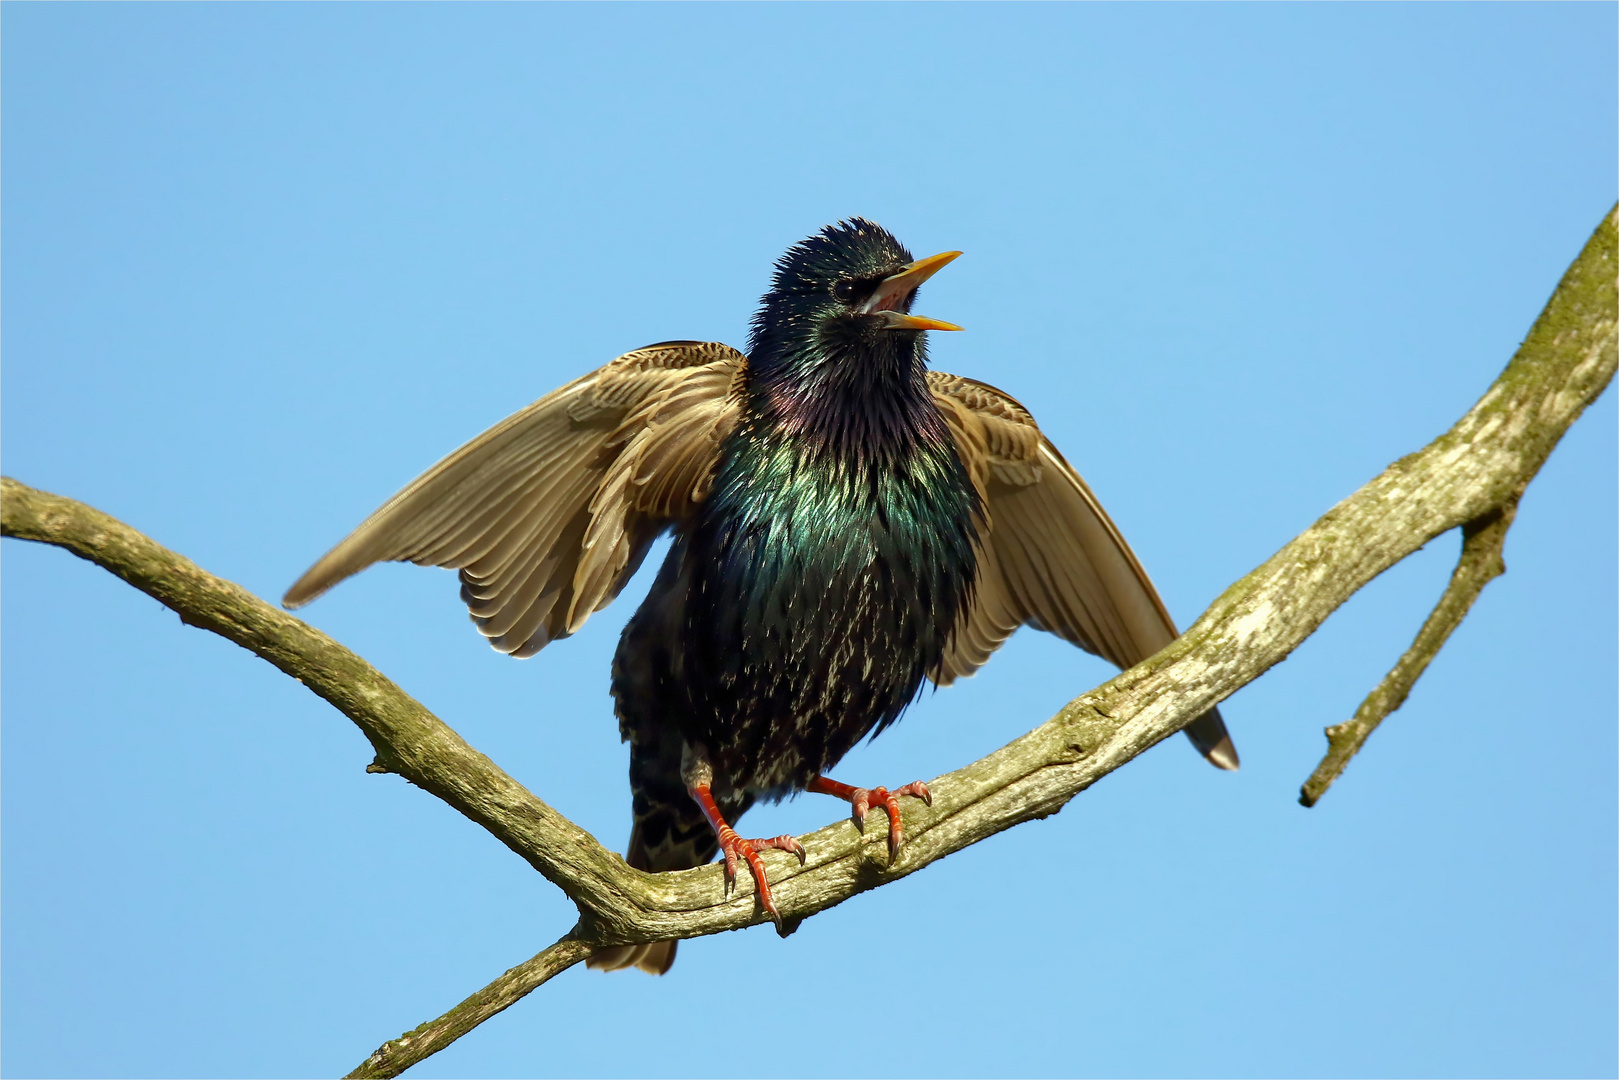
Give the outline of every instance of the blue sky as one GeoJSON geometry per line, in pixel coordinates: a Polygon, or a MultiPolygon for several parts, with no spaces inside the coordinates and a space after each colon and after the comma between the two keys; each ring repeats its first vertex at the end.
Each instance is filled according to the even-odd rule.
{"type": "MultiPolygon", "coordinates": [[[[11,5],[0,10],[4,143],[3,470],[25,482],[85,500],[267,598],[439,455],[535,397],[630,348],[674,337],[742,343],[774,257],[821,224],[856,213],[884,222],[918,253],[967,252],[926,287],[925,313],[968,327],[933,343],[934,366],[996,383],[1024,401],[1104,500],[1183,622],[1351,490],[1455,421],[1497,374],[1616,193],[1614,5],[858,6],[11,5]]],[[[1616,1044],[1616,416],[1612,390],[1573,429],[1529,491],[1507,546],[1507,565],[1413,694],[1314,811],[1294,802],[1325,741],[1405,647],[1446,579],[1459,541],[1448,535],[1370,585],[1290,659],[1225,706],[1245,767],[1224,776],[1175,739],[1110,777],[1064,809],[815,918],[785,942],[765,928],[687,943],[666,979],[573,970],[412,1073],[424,1076],[816,1075],[1611,1076],[1616,1044]]],[[[398,778],[365,775],[370,753],[354,727],[291,680],[65,552],[7,540],[2,550],[3,1071],[18,1076],[288,1076],[338,1073],[552,941],[573,922],[563,897],[481,831],[398,778]]],[[[449,573],[388,565],[345,584],[303,614],[383,669],[527,786],[618,850],[629,831],[625,760],[607,694],[608,658],[649,572],[581,633],[526,662],[496,656],[469,627],[449,573]]],[[[1055,639],[1024,630],[973,680],[925,699],[838,770],[850,782],[891,784],[956,769],[1032,727],[1111,671],[1055,639]]],[[[840,816],[830,799],[807,797],[749,816],[749,832],[809,831],[840,816]]]]}

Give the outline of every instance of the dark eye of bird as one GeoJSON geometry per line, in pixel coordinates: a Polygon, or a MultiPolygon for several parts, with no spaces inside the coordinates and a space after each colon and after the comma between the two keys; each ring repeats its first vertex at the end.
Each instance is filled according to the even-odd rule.
{"type": "Polygon", "coordinates": [[[844,279],[835,283],[832,289],[832,295],[840,301],[847,302],[854,298],[856,291],[856,284],[853,280],[844,279]]]}

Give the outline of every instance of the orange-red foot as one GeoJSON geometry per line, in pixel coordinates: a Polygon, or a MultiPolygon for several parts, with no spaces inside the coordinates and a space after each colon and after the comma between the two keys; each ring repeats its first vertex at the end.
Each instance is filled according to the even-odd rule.
{"type": "Polygon", "coordinates": [[[746,862],[754,881],[759,902],[780,931],[782,927],[782,919],[769,885],[767,874],[758,850],[762,848],[786,851],[797,856],[802,866],[806,859],[805,849],[794,837],[787,835],[766,839],[743,839],[727,826],[720,832],[719,839],[724,858],[727,889],[734,888],[737,876],[737,863],[739,858],[746,862]]]}
{"type": "Polygon", "coordinates": [[[795,854],[802,866],[807,856],[802,844],[789,834],[767,839],[745,839],[740,837],[724,819],[707,785],[698,784],[691,787],[689,793],[699,806],[716,834],[724,859],[727,892],[736,885],[738,860],[745,861],[754,881],[759,902],[776,926],[779,933],[785,933],[782,918],[773,897],[759,849],[775,849],[795,854]]]}
{"type": "Polygon", "coordinates": [[[840,798],[851,803],[853,821],[864,834],[866,815],[872,807],[882,807],[889,819],[888,846],[890,862],[894,859],[903,839],[903,828],[899,811],[898,799],[902,796],[912,796],[922,799],[927,806],[932,806],[932,796],[924,783],[917,781],[891,791],[883,787],[869,789],[852,787],[822,776],[811,780],[806,790],[840,798]]]}

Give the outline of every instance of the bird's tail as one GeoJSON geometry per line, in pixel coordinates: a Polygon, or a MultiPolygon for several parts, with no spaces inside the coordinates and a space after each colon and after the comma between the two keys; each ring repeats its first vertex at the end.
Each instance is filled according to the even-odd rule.
{"type": "Polygon", "coordinates": [[[1200,753],[1212,764],[1221,769],[1236,770],[1240,765],[1239,757],[1217,707],[1199,717],[1182,729],[1200,753]]]}
{"type": "MultiPolygon", "coordinates": [[[[673,871],[706,865],[719,849],[713,832],[693,803],[676,807],[654,803],[637,815],[626,856],[630,867],[651,872],[673,871]]],[[[657,976],[666,973],[674,962],[677,940],[598,949],[586,962],[588,968],[609,971],[634,967],[657,976]]]]}
{"type": "Polygon", "coordinates": [[[615,971],[633,967],[654,975],[661,975],[667,972],[673,963],[678,942],[671,940],[647,944],[606,947],[597,950],[585,961],[588,968],[606,971],[615,971]]]}

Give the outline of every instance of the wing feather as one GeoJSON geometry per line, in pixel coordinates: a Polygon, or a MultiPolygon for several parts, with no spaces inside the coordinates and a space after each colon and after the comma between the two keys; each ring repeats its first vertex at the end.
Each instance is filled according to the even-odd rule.
{"type": "MultiPolygon", "coordinates": [[[[972,673],[1022,624],[1046,630],[1125,669],[1156,653],[1179,636],[1172,619],[1141,564],[1088,485],[1044,436],[1027,410],[1013,398],[986,384],[946,373],[929,372],[930,388],[984,503],[979,552],[979,580],[973,604],[963,614],[933,681],[943,686],[972,673]]],[[[1216,709],[1188,725],[1187,733],[1210,761],[1224,768],[1235,768],[1238,760],[1216,709]]]]}
{"type": "Polygon", "coordinates": [[[665,342],[629,353],[547,395],[457,449],[396,495],[305,573],[288,591],[282,602],[291,609],[309,602],[342,580],[379,561],[408,561],[460,570],[462,596],[477,627],[499,651],[531,656],[547,643],[572,633],[616,596],[659,532],[687,515],[705,497],[720,445],[736,424],[746,361],[742,354],[720,343],[665,342]]]}

